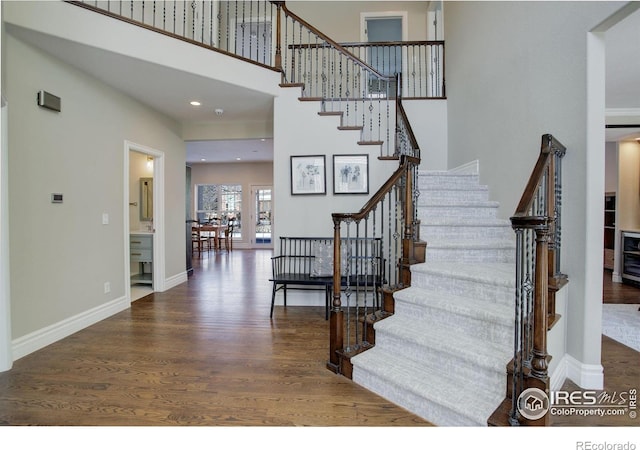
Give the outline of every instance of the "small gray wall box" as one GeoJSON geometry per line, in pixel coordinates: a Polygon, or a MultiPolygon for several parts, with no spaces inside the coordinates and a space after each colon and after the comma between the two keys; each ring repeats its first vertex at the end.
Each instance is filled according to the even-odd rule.
{"type": "Polygon", "coordinates": [[[43,90],[40,90],[37,94],[37,102],[40,107],[46,108],[54,111],[61,112],[61,98],[54,95],[43,90]]]}

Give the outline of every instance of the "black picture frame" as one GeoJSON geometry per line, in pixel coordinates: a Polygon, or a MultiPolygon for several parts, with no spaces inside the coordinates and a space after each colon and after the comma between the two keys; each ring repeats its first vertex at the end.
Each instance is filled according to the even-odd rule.
{"type": "Polygon", "coordinates": [[[369,158],[367,154],[345,154],[343,155],[333,155],[333,183],[334,187],[333,191],[335,195],[352,194],[369,194],[369,158]]]}
{"type": "Polygon", "coordinates": [[[291,195],[326,195],[326,155],[303,155],[295,156],[291,155],[291,195]]]}

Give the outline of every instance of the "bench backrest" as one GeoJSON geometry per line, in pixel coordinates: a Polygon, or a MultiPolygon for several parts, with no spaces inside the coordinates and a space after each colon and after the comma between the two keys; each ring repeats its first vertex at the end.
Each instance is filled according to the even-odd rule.
{"type": "MultiPolygon", "coordinates": [[[[321,237],[280,237],[280,251],[278,265],[273,268],[280,273],[296,273],[319,277],[333,276],[333,238],[321,237]]],[[[341,260],[342,276],[346,275],[348,270],[350,275],[373,275],[382,279],[383,264],[380,238],[341,238],[341,260]]]]}

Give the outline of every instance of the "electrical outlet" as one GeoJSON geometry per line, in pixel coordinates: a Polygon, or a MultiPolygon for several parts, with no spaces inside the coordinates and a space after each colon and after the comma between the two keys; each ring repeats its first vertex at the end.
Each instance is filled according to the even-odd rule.
{"type": "Polygon", "coordinates": [[[105,282],[104,285],[104,293],[106,294],[110,293],[110,282],[105,282]]]}

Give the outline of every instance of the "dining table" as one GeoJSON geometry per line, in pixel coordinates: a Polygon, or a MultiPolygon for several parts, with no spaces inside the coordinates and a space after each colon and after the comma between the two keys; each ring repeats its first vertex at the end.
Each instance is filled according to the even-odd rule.
{"type": "Polygon", "coordinates": [[[228,229],[228,225],[218,224],[202,224],[197,227],[201,234],[204,233],[213,233],[214,243],[216,249],[221,249],[221,238],[223,237],[223,233],[228,229]]]}

